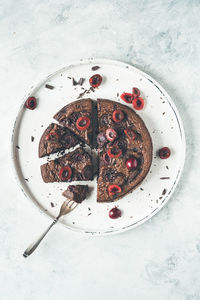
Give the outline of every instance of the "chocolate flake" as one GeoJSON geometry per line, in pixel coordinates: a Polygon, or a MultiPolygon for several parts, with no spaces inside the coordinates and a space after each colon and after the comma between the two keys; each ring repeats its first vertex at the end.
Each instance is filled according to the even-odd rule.
{"type": "Polygon", "coordinates": [[[88,216],[89,216],[93,213],[89,213],[88,216]]]}
{"type": "Polygon", "coordinates": [[[83,82],[84,84],[85,78],[80,78],[77,82],[73,77],[72,79],[72,84],[73,86],[80,85],[82,86],[83,82]]]}
{"type": "Polygon", "coordinates": [[[82,86],[83,82],[84,84],[85,78],[80,78],[78,82],[78,84],[82,86]]]}
{"type": "Polygon", "coordinates": [[[161,113],[164,115],[165,113],[166,112],[161,113]]]}
{"type": "Polygon", "coordinates": [[[50,85],[51,84],[47,84],[46,83],[45,88],[52,89],[50,90],[54,89],[54,86],[50,85]]]}
{"type": "Polygon", "coordinates": [[[144,191],[143,187],[142,189],[141,187],[140,190],[144,191]]]}
{"type": "Polygon", "coordinates": [[[75,222],[72,222],[72,224],[75,224],[75,222]]]}
{"type": "Polygon", "coordinates": [[[28,178],[24,178],[25,180],[25,181],[29,182],[29,179],[28,178]]]}
{"type": "Polygon", "coordinates": [[[73,78],[68,76],[68,77],[66,78],[71,79],[73,78]]]}
{"type": "Polygon", "coordinates": [[[167,169],[169,170],[169,167],[167,165],[166,168],[167,169]]]}
{"type": "Polygon", "coordinates": [[[78,83],[73,77],[72,79],[72,84],[73,86],[78,85],[78,83]]]}
{"type": "Polygon", "coordinates": [[[119,95],[119,93],[117,93],[117,98],[119,95]]]}
{"type": "Polygon", "coordinates": [[[101,67],[97,66],[94,66],[90,69],[93,71],[95,71],[99,69],[101,67]]]}
{"type": "Polygon", "coordinates": [[[163,188],[162,195],[165,195],[167,191],[168,190],[164,189],[163,188]]]}
{"type": "Polygon", "coordinates": [[[91,211],[91,209],[92,208],[88,207],[88,210],[91,211]]]}
{"type": "Polygon", "coordinates": [[[35,138],[32,136],[31,137],[31,142],[33,142],[35,138]]]}
{"type": "Polygon", "coordinates": [[[21,149],[20,148],[17,144],[16,147],[17,149],[21,149]]]}
{"type": "Polygon", "coordinates": [[[162,177],[159,179],[163,180],[166,179],[170,179],[170,177],[162,177]]]}
{"type": "Polygon", "coordinates": [[[51,206],[51,207],[55,207],[54,203],[52,202],[50,202],[51,206]]]}

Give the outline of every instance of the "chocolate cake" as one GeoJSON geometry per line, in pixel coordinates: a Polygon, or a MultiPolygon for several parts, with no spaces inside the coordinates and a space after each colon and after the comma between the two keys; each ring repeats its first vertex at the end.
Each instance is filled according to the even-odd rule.
{"type": "Polygon", "coordinates": [[[73,151],[57,159],[49,161],[48,163],[41,165],[41,171],[42,177],[44,182],[48,183],[49,182],[58,182],[62,181],[66,182],[75,181],[85,181],[93,179],[93,169],[91,157],[81,146],[73,151]]]}
{"type": "Polygon", "coordinates": [[[60,124],[65,127],[70,129],[72,131],[83,141],[87,144],[91,146],[92,146],[92,142],[93,130],[92,131],[93,123],[92,116],[93,104],[91,99],[83,99],[71,103],[63,107],[54,117],[59,123],[60,124]]]}
{"type": "Polygon", "coordinates": [[[144,179],[148,172],[152,161],[152,144],[150,135],[143,121],[133,110],[126,106],[113,101],[107,100],[99,99],[97,104],[98,112],[99,133],[97,137],[99,161],[99,172],[97,192],[97,201],[102,202],[113,201],[117,200],[133,190],[144,179]]]}
{"type": "Polygon", "coordinates": [[[67,189],[61,194],[65,197],[70,200],[72,200],[78,203],[82,203],[81,202],[86,199],[88,192],[88,185],[69,185],[67,189]]]}
{"type": "Polygon", "coordinates": [[[77,137],[71,132],[68,129],[54,123],[51,123],[46,129],[43,134],[40,140],[39,145],[38,153],[40,158],[53,153],[73,147],[79,143],[79,141],[77,137]]]}

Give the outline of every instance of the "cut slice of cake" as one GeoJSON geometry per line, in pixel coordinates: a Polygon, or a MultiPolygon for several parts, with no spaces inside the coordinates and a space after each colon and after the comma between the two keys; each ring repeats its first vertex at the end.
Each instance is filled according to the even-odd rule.
{"type": "Polygon", "coordinates": [[[53,153],[73,147],[79,143],[80,143],[79,139],[71,132],[66,128],[54,123],[51,123],[46,129],[41,137],[39,144],[38,154],[40,158],[53,153]]]}
{"type": "Polygon", "coordinates": [[[97,192],[97,202],[106,202],[118,200],[138,186],[139,183],[144,179],[148,172],[152,161],[152,142],[148,131],[142,119],[130,108],[114,101],[99,99],[97,104],[98,112],[99,133],[97,137],[99,161],[99,172],[97,192]]]}
{"type": "Polygon", "coordinates": [[[93,108],[93,103],[91,99],[83,99],[71,103],[63,107],[54,117],[61,125],[69,129],[73,132],[83,141],[87,144],[91,146],[92,146],[93,132],[93,118],[92,114],[93,108]]]}
{"type": "Polygon", "coordinates": [[[93,179],[93,173],[92,158],[81,146],[73,151],[57,159],[49,161],[48,163],[41,165],[41,173],[44,183],[53,182],[57,182],[64,181],[62,182],[79,181],[87,181],[93,179]]]}
{"type": "Polygon", "coordinates": [[[87,195],[89,190],[88,185],[69,185],[67,189],[61,194],[65,197],[70,200],[74,201],[78,203],[80,203],[84,200],[86,199],[87,195]]]}

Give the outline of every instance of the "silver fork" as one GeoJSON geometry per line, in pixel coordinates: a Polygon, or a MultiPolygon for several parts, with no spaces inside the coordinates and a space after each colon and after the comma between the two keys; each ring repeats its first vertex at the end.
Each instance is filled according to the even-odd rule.
{"type": "Polygon", "coordinates": [[[70,201],[64,201],[60,209],[59,215],[58,215],[47,229],[40,237],[27,248],[23,254],[23,255],[25,258],[29,256],[29,255],[33,253],[38,246],[49,231],[53,226],[54,225],[57,223],[60,218],[68,213],[78,205],[76,202],[72,201],[68,200],[70,201]]]}

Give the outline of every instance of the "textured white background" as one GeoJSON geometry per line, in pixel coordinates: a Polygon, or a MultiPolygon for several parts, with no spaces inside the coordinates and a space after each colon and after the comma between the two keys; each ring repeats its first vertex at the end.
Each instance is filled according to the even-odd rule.
{"type": "Polygon", "coordinates": [[[166,1],[162,0],[152,1],[110,1],[89,1],[36,0],[28,1],[0,0],[0,55],[1,151],[0,155],[1,175],[0,267],[0,300],[27,300],[52,299],[89,300],[113,299],[122,300],[195,300],[200,299],[200,205],[199,192],[200,162],[199,155],[200,141],[199,128],[200,94],[199,89],[200,47],[200,4],[199,0],[166,1]],[[88,57],[99,57],[116,59],[131,63],[150,74],[169,92],[181,114],[186,134],[187,144],[186,164],[182,178],[172,198],[164,209],[157,215],[140,227],[119,235],[103,237],[88,237],[71,233],[59,225],[52,230],[36,252],[26,260],[22,257],[23,250],[49,224],[49,220],[33,208],[16,186],[8,166],[9,136],[14,117],[24,94],[32,84],[52,72],[75,60],[88,57]]]}

